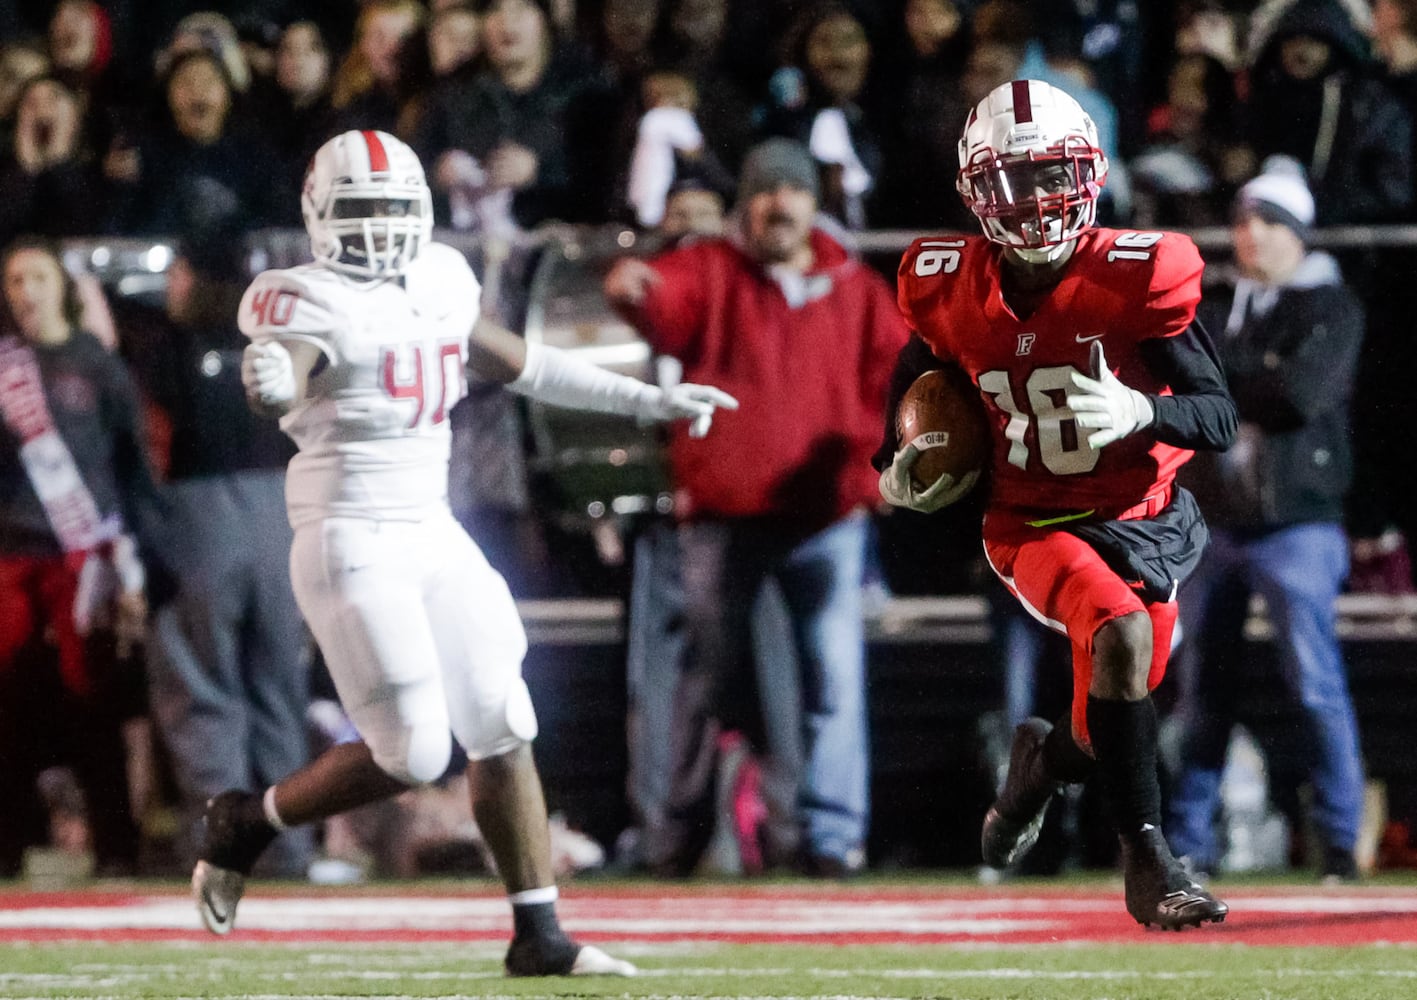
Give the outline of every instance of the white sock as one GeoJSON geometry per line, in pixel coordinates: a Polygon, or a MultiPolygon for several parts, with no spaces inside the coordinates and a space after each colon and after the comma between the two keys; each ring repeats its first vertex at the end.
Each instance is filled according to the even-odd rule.
{"type": "Polygon", "coordinates": [[[559,896],[557,885],[552,885],[545,887],[537,888],[508,894],[509,901],[513,906],[538,904],[555,902],[559,896]]]}
{"type": "Polygon", "coordinates": [[[266,788],[263,798],[263,811],[266,819],[277,831],[283,831],[288,828],[279,815],[275,802],[275,785],[266,788]]]}

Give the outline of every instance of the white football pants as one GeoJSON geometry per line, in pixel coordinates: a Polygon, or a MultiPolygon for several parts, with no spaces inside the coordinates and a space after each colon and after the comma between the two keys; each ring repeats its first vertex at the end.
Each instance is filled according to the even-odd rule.
{"type": "Polygon", "coordinates": [[[414,784],[435,780],[445,772],[451,753],[451,732],[473,760],[503,754],[536,736],[536,718],[520,672],[527,641],[516,607],[505,582],[450,513],[441,513],[418,523],[334,517],[297,528],[291,553],[291,577],[297,601],[323,653],[342,704],[379,765],[392,776],[414,784]]]}

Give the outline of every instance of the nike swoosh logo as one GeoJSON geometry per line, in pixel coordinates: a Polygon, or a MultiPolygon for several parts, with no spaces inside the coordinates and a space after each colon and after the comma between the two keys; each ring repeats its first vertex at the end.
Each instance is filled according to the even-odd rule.
{"type": "Polygon", "coordinates": [[[1105,335],[1101,333],[1089,336],[1075,335],[1076,342],[1080,344],[1090,342],[1099,339],[1105,335]]]}

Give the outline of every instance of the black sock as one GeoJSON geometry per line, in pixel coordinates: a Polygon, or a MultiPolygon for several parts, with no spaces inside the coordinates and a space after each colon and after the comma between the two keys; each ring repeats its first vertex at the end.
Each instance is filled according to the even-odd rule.
{"type": "Polygon", "coordinates": [[[1124,836],[1136,836],[1148,827],[1159,829],[1161,822],[1160,791],[1157,767],[1157,744],[1158,722],[1154,704],[1149,696],[1139,701],[1107,700],[1089,695],[1087,711],[1088,725],[1099,775],[1119,833],[1124,836]]]}
{"type": "Polygon", "coordinates": [[[1071,712],[1056,723],[1044,741],[1042,753],[1044,765],[1049,776],[1053,780],[1070,784],[1076,784],[1085,781],[1095,769],[1095,760],[1078,745],[1072,734],[1071,712]]]}
{"type": "Polygon", "coordinates": [[[565,936],[559,924],[554,901],[533,903],[513,903],[514,937],[519,938],[536,938],[541,939],[560,938],[565,936]]]}

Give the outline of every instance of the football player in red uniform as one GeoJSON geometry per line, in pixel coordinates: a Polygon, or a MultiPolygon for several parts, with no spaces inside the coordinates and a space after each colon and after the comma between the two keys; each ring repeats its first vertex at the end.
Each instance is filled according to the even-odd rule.
{"type": "MultiPolygon", "coordinates": [[[[1138,922],[1177,929],[1223,919],[1229,908],[1190,878],[1162,839],[1157,759],[1157,716],[1150,695],[1165,671],[1176,614],[1175,589],[1197,560],[1207,534],[1193,498],[1174,484],[1175,473],[1196,448],[1225,449],[1235,434],[1237,416],[1208,337],[1194,321],[1203,264],[1191,240],[1176,234],[1097,228],[1096,202],[1109,168],[1091,120],[1068,94],[1039,81],[1016,80],[994,89],[970,114],[960,143],[957,188],[982,225],[984,236],[921,239],[908,248],[899,269],[899,304],[918,336],[901,356],[894,384],[896,401],[916,374],[945,362],[959,365],[977,386],[993,432],[990,492],[983,525],[984,548],[991,567],[1032,616],[1071,638],[1075,693],[1068,725],[1029,719],[1016,730],[1005,784],[984,822],[981,840],[985,863],[1002,868],[1018,860],[1035,842],[1049,801],[1057,790],[1096,771],[1120,834],[1127,909],[1138,922]]],[[[891,419],[880,457],[882,495],[893,504],[929,512],[954,502],[972,487],[975,475],[946,476],[922,490],[909,473],[920,451],[910,442],[896,442],[891,419]]]]}

